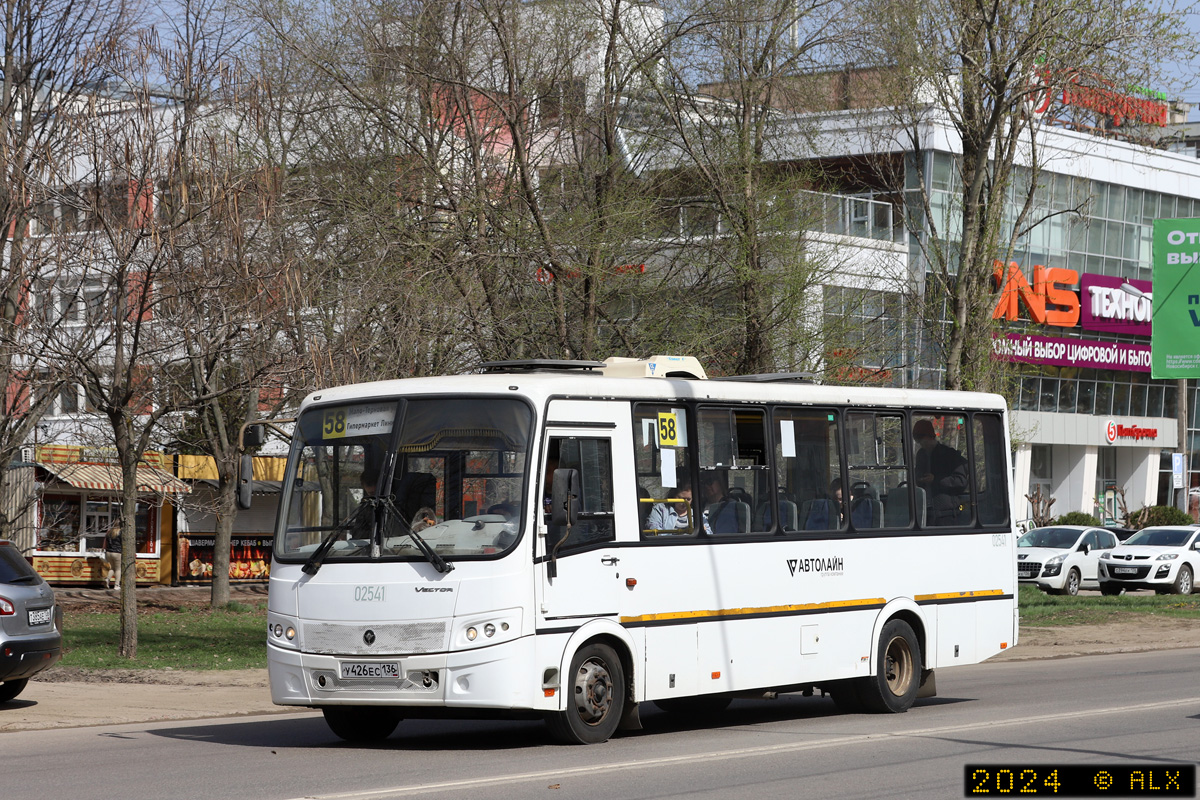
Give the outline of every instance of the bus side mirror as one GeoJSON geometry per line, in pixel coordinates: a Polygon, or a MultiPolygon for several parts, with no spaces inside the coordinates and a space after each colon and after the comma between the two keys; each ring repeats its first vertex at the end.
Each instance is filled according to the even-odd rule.
{"type": "Polygon", "coordinates": [[[264,425],[258,424],[247,426],[243,434],[243,449],[259,447],[263,445],[266,439],[266,429],[264,425]]]}
{"type": "Polygon", "coordinates": [[[579,515],[579,490],[580,478],[578,470],[561,468],[555,470],[552,485],[551,524],[555,526],[572,526],[577,523],[579,515]]]}
{"type": "Polygon", "coordinates": [[[241,457],[239,469],[237,492],[237,504],[240,509],[247,510],[251,509],[251,500],[253,484],[253,457],[247,454],[241,457]]]}

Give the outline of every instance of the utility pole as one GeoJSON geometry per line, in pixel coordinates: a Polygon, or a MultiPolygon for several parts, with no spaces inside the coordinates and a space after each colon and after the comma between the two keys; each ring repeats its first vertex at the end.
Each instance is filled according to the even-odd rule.
{"type": "Polygon", "coordinates": [[[1186,513],[1190,513],[1188,508],[1190,487],[1189,470],[1188,428],[1189,418],[1188,391],[1188,381],[1185,377],[1177,380],[1177,423],[1178,439],[1177,452],[1183,453],[1183,478],[1182,485],[1177,496],[1177,507],[1186,513]]]}

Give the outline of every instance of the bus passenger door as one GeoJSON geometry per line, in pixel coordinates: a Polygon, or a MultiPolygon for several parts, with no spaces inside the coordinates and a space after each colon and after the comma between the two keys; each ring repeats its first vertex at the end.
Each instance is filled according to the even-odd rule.
{"type": "MultiPolygon", "coordinates": [[[[541,473],[543,504],[538,530],[541,583],[540,614],[542,620],[552,626],[581,623],[592,617],[616,618],[619,610],[622,565],[620,551],[615,545],[617,533],[613,467],[614,445],[614,428],[551,429],[547,433],[541,473]],[[580,477],[580,520],[568,530],[550,524],[548,502],[554,469],[577,469],[580,477]]],[[[596,422],[595,415],[581,418],[596,422]]]]}

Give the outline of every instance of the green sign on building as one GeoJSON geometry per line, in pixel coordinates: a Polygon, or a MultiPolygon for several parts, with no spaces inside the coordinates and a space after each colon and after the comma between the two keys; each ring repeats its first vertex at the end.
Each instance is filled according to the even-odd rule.
{"type": "Polygon", "coordinates": [[[1200,218],[1154,220],[1153,229],[1153,324],[1151,342],[1151,365],[1153,378],[1183,378],[1200,377],[1200,259],[1200,218]]]}

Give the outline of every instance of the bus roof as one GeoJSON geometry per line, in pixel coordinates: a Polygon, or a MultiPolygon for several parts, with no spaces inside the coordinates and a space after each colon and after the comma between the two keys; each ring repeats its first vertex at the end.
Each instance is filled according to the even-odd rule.
{"type": "Polygon", "coordinates": [[[999,395],[986,393],[822,385],[792,381],[761,381],[643,377],[608,377],[598,370],[563,370],[542,371],[522,369],[517,371],[399,379],[333,387],[312,393],[302,403],[301,410],[312,404],[379,399],[384,397],[433,395],[442,396],[520,395],[540,406],[550,398],[585,399],[612,399],[660,401],[719,401],[752,404],[783,403],[813,405],[854,405],[952,410],[1007,410],[1007,402],[999,395]]]}

